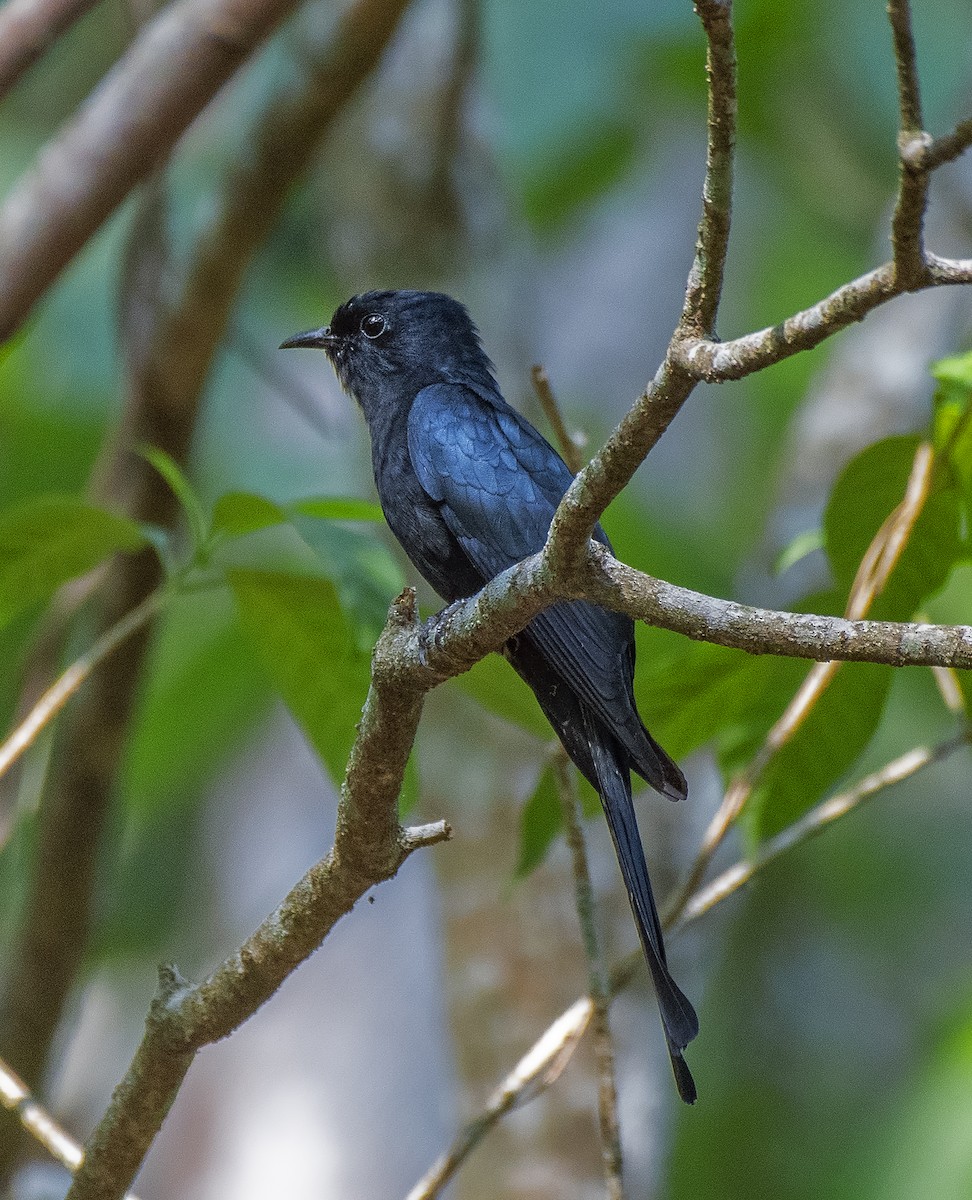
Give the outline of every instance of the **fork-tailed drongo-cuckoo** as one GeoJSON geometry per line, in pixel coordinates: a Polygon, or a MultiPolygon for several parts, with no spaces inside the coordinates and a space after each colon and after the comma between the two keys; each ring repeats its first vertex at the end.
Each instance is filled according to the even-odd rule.
{"type": "MultiPolygon", "coordinates": [[[[463,305],[443,294],[413,291],[376,291],[351,298],[336,310],[329,326],[292,337],[282,346],[324,348],[343,386],[359,403],[370,430],[374,474],[380,502],[389,526],[418,571],[447,602],[472,596],[490,579],[543,547],[555,509],[573,479],[567,465],[536,429],[504,400],[476,329],[463,305]]],[[[634,625],[628,617],[586,602],[570,601],[550,606],[505,645],[504,655],[533,691],[571,759],[600,794],[653,982],[679,1093],[684,1101],[695,1102],[697,1089],[681,1052],[698,1032],[697,1013],[671,977],[632,802],[631,769],[670,800],[684,798],[687,788],[681,771],[647,732],[637,712],[633,693],[634,625]]],[[[607,546],[607,538],[598,525],[594,536],[607,546]]]]}

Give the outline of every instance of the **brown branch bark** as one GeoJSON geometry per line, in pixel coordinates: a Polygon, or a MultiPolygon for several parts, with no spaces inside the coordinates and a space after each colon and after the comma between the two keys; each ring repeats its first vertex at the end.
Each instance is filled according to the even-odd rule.
{"type": "Polygon", "coordinates": [[[400,641],[415,645],[418,616],[413,592],[409,589],[394,603],[374,653],[373,678],[342,789],[334,844],[251,936],[200,985],[189,985],[172,966],[160,971],[160,989],[148,1016],[144,1038],[106,1113],[87,1146],[68,1195],[69,1200],[116,1200],[130,1185],[174,1098],[197,1050],[229,1034],[266,1002],[287,976],[319,946],[335,923],[373,886],[393,876],[413,850],[448,839],[450,831],[444,822],[403,831],[397,823],[397,803],[405,768],[431,677],[415,658],[410,671],[402,671],[400,641]]]}
{"type": "Polygon", "coordinates": [[[98,0],[8,0],[0,10],[0,100],[6,95],[19,79],[54,43],[69,27],[94,7],[98,0]]]}
{"type": "Polygon", "coordinates": [[[37,300],[134,187],[165,159],[182,133],[222,86],[293,8],[296,0],[174,0],[143,31],[122,58],[56,138],[49,142],[0,208],[0,342],[10,337],[26,319],[37,300]]]}

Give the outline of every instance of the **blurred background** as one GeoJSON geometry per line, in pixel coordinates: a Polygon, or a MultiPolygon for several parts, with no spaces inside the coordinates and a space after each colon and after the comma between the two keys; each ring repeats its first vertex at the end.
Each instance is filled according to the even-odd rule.
{"type": "MultiPolygon", "coordinates": [[[[233,489],[287,501],[317,493],[373,497],[366,430],[322,356],[276,354],[281,339],[325,321],[347,296],[374,287],[430,287],[457,295],[475,316],[507,397],[546,429],[529,381],[532,363],[545,365],[569,425],[594,450],[652,377],[678,315],[694,245],[705,152],[704,39],[688,0],[512,3],[506,0],[413,0],[390,26],[378,64],[313,144],[308,168],[247,265],[195,413],[184,417],[188,470],[206,504],[233,489]]],[[[967,1196],[972,1185],[972,823],[967,751],[888,793],[760,874],[751,886],[670,941],[675,976],[698,1005],[703,1030],[688,1055],[702,1097],[694,1110],[678,1106],[644,977],[615,1004],[622,1130],[631,1195],[693,1199],[967,1196]]],[[[137,1184],[142,1198],[402,1197],[522,1053],[585,987],[586,974],[562,839],[533,872],[520,872],[522,811],[544,773],[550,741],[520,684],[497,661],[431,694],[417,744],[417,820],[449,819],[454,841],[418,855],[337,927],[320,951],[244,1029],[199,1057],[137,1184]]],[[[226,591],[181,600],[152,637],[101,842],[92,935],[42,1076],[28,1081],[80,1137],[95,1123],[136,1044],[161,960],[197,977],[238,944],[332,840],[335,782],[285,708],[226,591]]],[[[622,559],[675,583],[752,603],[790,607],[835,585],[819,548],[780,574],[775,564],[796,536],[819,531],[833,481],[866,445],[929,427],[935,359],[970,348],[972,296],[946,289],[897,301],[821,347],[738,384],[699,389],[604,522],[622,559]]],[[[894,67],[884,5],[870,0],[739,0],[740,128],[734,231],[719,330],[727,338],[777,321],[889,257],[887,226],[896,180],[894,67]]],[[[328,58],[345,4],[306,3],[188,131],[162,178],[128,203],[76,260],[0,360],[0,498],[4,504],[41,492],[88,489],[143,359],[145,293],[159,306],[178,291],[272,105],[328,58]]],[[[686,871],[730,769],[751,753],[806,671],[800,664],[727,668],[721,686],[675,635],[639,630],[641,708],[654,734],[684,761],[692,796],[677,809],[646,793],[639,810],[657,891],[665,895],[686,871]]],[[[456,1200],[601,1196],[593,1062],[586,1047],[552,1089],[508,1119],[472,1157],[452,1187],[456,1200]]],[[[927,672],[860,672],[828,716],[830,733],[787,761],[791,813],[955,724],[927,672]]],[[[12,90],[0,110],[0,179],[8,186],[117,58],[143,15],[103,0],[12,90]]],[[[945,131],[970,110],[972,19],[964,0],[926,0],[914,13],[928,129],[945,131]]],[[[0,977],[8,969],[37,834],[39,783],[59,749],[43,745],[0,805],[0,977]]],[[[378,592],[371,610],[348,616],[366,641],[383,606],[414,574],[383,528],[349,528],[347,552],[378,592]]],[[[936,174],[928,235],[939,254],[972,254],[972,169],[961,161],[936,174]]],[[[637,942],[600,818],[588,822],[595,883],[612,960],[637,942]]],[[[9,718],[32,665],[36,611],[0,633],[0,704],[9,718]]],[[[933,620],[972,621],[972,574],[960,565],[923,609],[933,620]]],[[[63,1180],[38,1158],[14,1177],[12,1197],[57,1195],[63,1180]]],[[[257,534],[248,562],[289,552],[257,534]]],[[[192,333],[175,329],[165,354],[176,363],[192,333]]],[[[723,850],[726,865],[745,849],[742,835],[723,850]]]]}

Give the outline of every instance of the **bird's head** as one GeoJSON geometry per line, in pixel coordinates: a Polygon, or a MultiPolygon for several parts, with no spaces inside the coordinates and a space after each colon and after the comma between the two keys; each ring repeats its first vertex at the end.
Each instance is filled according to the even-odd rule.
{"type": "Polygon", "coordinates": [[[463,304],[442,293],[411,291],[374,291],[353,297],[337,308],[328,326],[298,334],[282,343],[281,348],[317,348],[325,350],[341,382],[367,412],[392,386],[398,395],[410,401],[422,388],[434,382],[477,380],[492,383],[492,366],[483,350],[476,328],[463,304]]]}

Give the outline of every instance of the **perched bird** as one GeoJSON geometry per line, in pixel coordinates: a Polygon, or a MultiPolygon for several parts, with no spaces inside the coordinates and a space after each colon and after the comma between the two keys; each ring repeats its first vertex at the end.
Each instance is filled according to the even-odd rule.
{"type": "MultiPolygon", "coordinates": [[[[354,297],[336,309],[329,326],[295,335],[281,346],[325,349],[342,385],[360,405],[370,431],[375,482],[387,523],[418,571],[447,602],[475,595],[492,577],[543,548],[554,511],[573,479],[567,465],[540,433],[505,401],[466,307],[444,294],[417,291],[376,291],[354,297]]],[[[662,795],[677,801],[688,791],[681,771],[645,729],[633,700],[634,626],[628,617],[585,602],[571,600],[548,608],[505,645],[504,655],[530,687],[573,762],[599,792],[655,989],[679,1095],[692,1104],[697,1090],[681,1052],[699,1031],[696,1013],[671,976],[632,802],[631,768],[662,795]]],[[[607,547],[609,541],[598,525],[594,536],[607,547]]]]}

